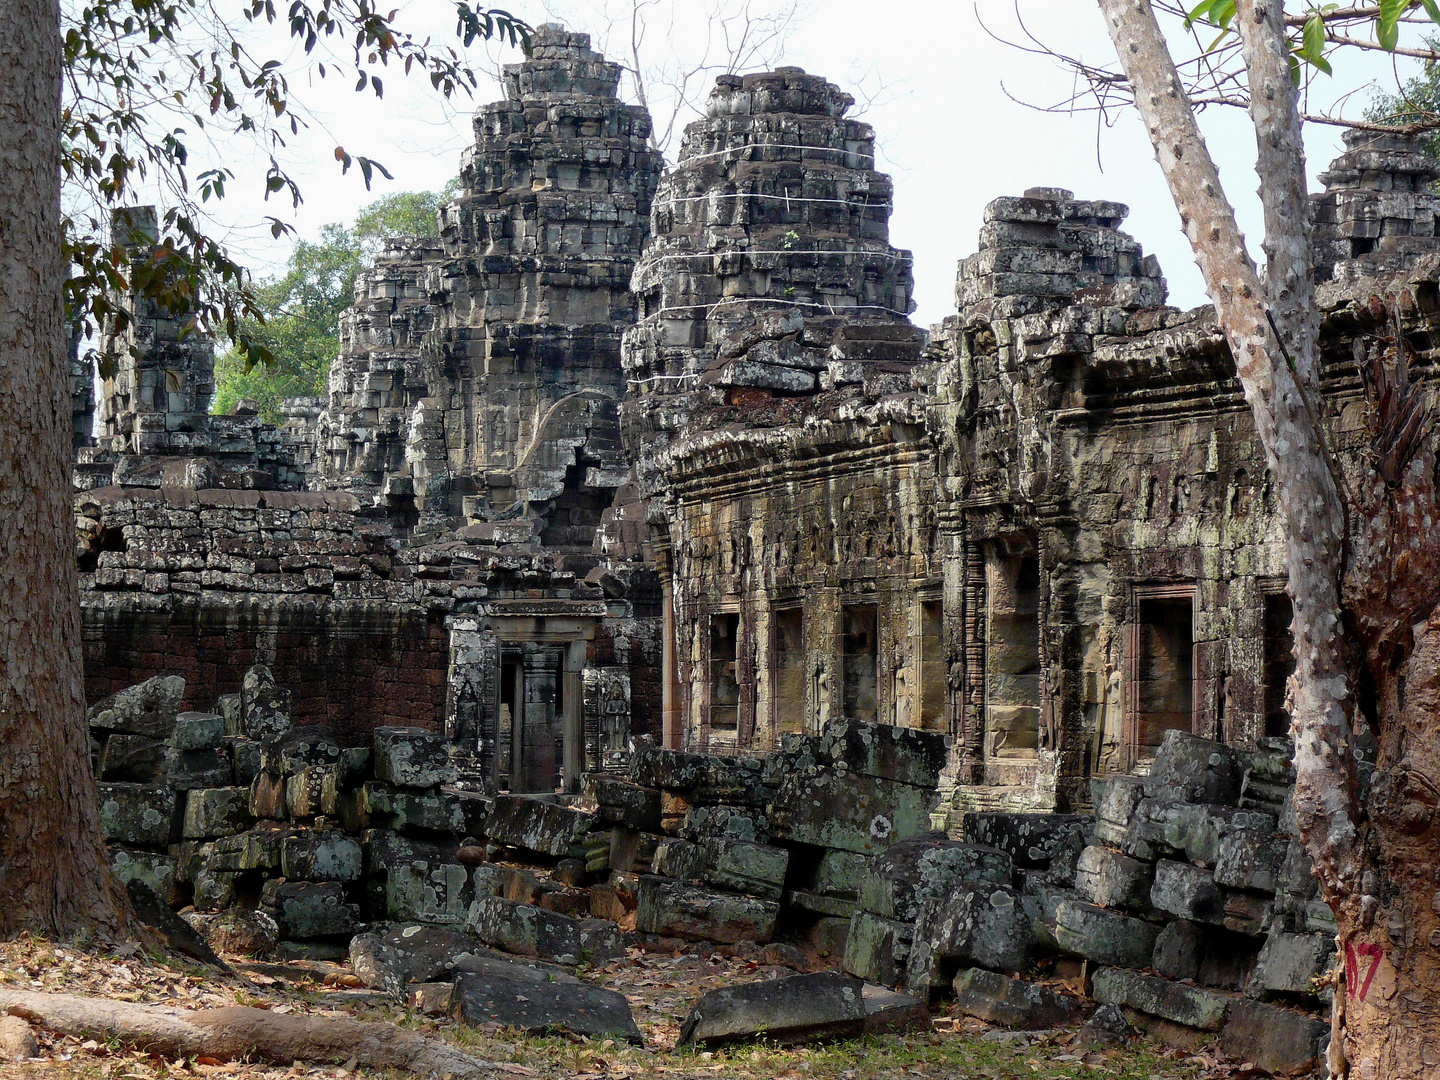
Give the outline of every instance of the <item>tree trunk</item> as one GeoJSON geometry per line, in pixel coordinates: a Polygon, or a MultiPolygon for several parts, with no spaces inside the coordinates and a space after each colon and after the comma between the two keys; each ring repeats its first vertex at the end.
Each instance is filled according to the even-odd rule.
{"type": "Polygon", "coordinates": [[[0,805],[0,935],[25,930],[62,937],[87,927],[115,934],[130,929],[127,900],[113,881],[100,831],[96,790],[90,768],[82,682],[78,586],[73,537],[71,417],[62,295],[64,275],[60,215],[60,138],[61,44],[58,0],[7,0],[0,8],[0,160],[6,180],[0,188],[0,553],[0,805]]]}
{"type": "MultiPolygon", "coordinates": [[[[1282,0],[1237,0],[1236,19],[1248,75],[1266,228],[1267,280],[1257,275],[1148,0],[1098,0],[1229,344],[1275,486],[1284,521],[1296,660],[1292,699],[1297,821],[1328,904],[1336,911],[1345,985],[1337,995],[1330,1071],[1364,1080],[1434,1080],[1440,1056],[1440,786],[1440,571],[1434,455],[1424,446],[1401,476],[1384,480],[1368,458],[1347,461],[1354,498],[1348,531],[1338,465],[1326,447],[1318,372],[1318,325],[1310,280],[1309,219],[1300,124],[1284,34],[1282,0]],[[1368,802],[1362,806],[1355,774],[1354,673],[1365,669],[1378,690],[1373,709],[1379,751],[1368,802]]],[[[1414,296],[1403,293],[1370,302],[1381,310],[1414,307],[1414,296]]],[[[1395,341],[1394,364],[1405,364],[1403,342],[1395,341]]]]}
{"type": "Polygon", "coordinates": [[[284,1065],[297,1062],[338,1064],[353,1061],[362,1068],[398,1068],[428,1076],[483,1078],[496,1076],[498,1066],[467,1054],[449,1043],[386,1023],[362,1022],[343,1017],[275,1013],[264,1009],[237,1006],[199,1010],[51,993],[0,989],[0,1011],[22,1017],[50,1030],[75,1037],[115,1040],[127,1046],[168,1057],[207,1057],[222,1061],[262,1061],[284,1065]]]}

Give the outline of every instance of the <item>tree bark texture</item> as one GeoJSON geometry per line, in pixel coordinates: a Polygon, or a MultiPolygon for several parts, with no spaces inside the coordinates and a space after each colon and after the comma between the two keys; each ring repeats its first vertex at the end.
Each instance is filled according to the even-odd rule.
{"type": "MultiPolygon", "coordinates": [[[[1396,468],[1384,465],[1398,435],[1384,423],[1385,401],[1371,399],[1372,448],[1338,464],[1326,446],[1301,128],[1283,33],[1283,0],[1238,0],[1236,22],[1248,75],[1266,231],[1267,274],[1262,282],[1247,251],[1149,0],[1098,0],[1232,352],[1283,513],[1297,667],[1291,686],[1298,824],[1326,898],[1337,915],[1344,984],[1337,993],[1336,1032],[1330,1055],[1331,1074],[1369,1080],[1433,1080],[1440,1071],[1440,606],[1440,501],[1437,497],[1433,440],[1427,439],[1396,468]],[[1363,798],[1356,778],[1356,737],[1374,723],[1376,743],[1374,778],[1363,798]]],[[[1351,313],[1387,344],[1381,361],[1392,373],[1408,363],[1401,333],[1383,334],[1436,303],[1432,266],[1430,283],[1399,283],[1351,313]]]]}
{"type": "Polygon", "coordinates": [[[0,168],[6,179],[0,187],[0,469],[0,905],[0,935],[25,930],[65,937],[85,927],[115,933],[130,929],[124,893],[114,884],[100,830],[96,790],[90,768],[82,682],[78,584],[73,541],[71,420],[62,293],[64,274],[60,214],[60,100],[62,59],[58,0],[5,0],[0,13],[0,168]]]}
{"type": "Polygon", "coordinates": [[[223,1061],[262,1061],[286,1065],[296,1062],[339,1064],[353,1060],[362,1068],[397,1068],[429,1076],[461,1078],[494,1077],[499,1066],[476,1058],[443,1041],[385,1023],[363,1022],[341,1017],[275,1013],[263,1009],[238,1006],[199,1010],[70,995],[0,989],[0,1010],[65,1035],[118,1041],[133,1048],[170,1057],[208,1057],[223,1061]]]}

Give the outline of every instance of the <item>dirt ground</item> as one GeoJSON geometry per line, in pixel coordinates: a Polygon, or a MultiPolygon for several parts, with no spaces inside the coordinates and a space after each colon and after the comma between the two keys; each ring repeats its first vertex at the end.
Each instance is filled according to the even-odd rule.
{"type": "MultiPolygon", "coordinates": [[[[720,954],[671,956],[638,952],[587,975],[627,995],[645,1039],[645,1047],[559,1036],[529,1036],[496,1027],[470,1028],[448,1017],[423,1016],[361,986],[345,965],[320,963],[251,964],[232,956],[240,976],[218,976],[199,966],[128,945],[59,945],[39,939],[0,942],[0,986],[201,1008],[239,1004],[285,1012],[346,1014],[359,1019],[385,1020],[443,1037],[495,1065],[495,1077],[551,1080],[724,1080],[731,1077],[759,1080],[907,1080],[931,1077],[952,1080],[1257,1080],[1270,1074],[1205,1053],[1186,1053],[1140,1041],[1120,1049],[1085,1050],[1070,1032],[1031,1034],[1003,1032],[941,1008],[930,1033],[880,1037],[807,1047],[743,1046],[713,1052],[674,1048],[679,1027],[695,997],[718,986],[792,973],[720,954]]],[[[283,1066],[168,1059],[115,1046],[37,1031],[41,1056],[27,1062],[0,1064],[0,1080],[47,1077],[122,1080],[201,1077],[264,1078],[394,1076],[398,1074],[298,1062],[283,1066]]]]}

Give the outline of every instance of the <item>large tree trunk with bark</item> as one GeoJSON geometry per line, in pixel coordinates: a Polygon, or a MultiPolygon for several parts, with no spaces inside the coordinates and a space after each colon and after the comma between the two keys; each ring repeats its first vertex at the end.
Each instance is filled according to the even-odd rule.
{"type": "Polygon", "coordinates": [[[127,900],[113,881],[100,831],[96,791],[90,768],[82,683],[78,584],[73,541],[71,420],[62,293],[64,275],[60,215],[60,102],[62,57],[58,0],[6,0],[0,11],[0,170],[0,395],[0,673],[0,935],[25,930],[64,937],[86,927],[116,933],[130,929],[127,900]]]}
{"type": "MultiPolygon", "coordinates": [[[[1263,281],[1250,258],[1149,0],[1098,0],[1231,350],[1275,486],[1285,526],[1296,663],[1292,692],[1296,817],[1327,901],[1337,914],[1345,987],[1338,995],[1330,1071],[1367,1080],[1431,1079],[1440,1063],[1440,788],[1440,546],[1433,452],[1414,439],[1424,422],[1405,412],[1383,415],[1402,394],[1374,400],[1375,444],[1367,456],[1338,463],[1327,445],[1319,378],[1318,325],[1312,283],[1309,210],[1300,123],[1283,24],[1283,0],[1238,0],[1236,21],[1248,76],[1266,229],[1267,272],[1263,281]],[[1366,799],[1357,785],[1355,727],[1377,726],[1376,772],[1366,799]]],[[[1414,314],[1415,298],[1402,293],[1374,301],[1381,328],[1396,311],[1414,314]]],[[[1402,386],[1406,347],[1397,337],[1380,365],[1402,386]]]]}

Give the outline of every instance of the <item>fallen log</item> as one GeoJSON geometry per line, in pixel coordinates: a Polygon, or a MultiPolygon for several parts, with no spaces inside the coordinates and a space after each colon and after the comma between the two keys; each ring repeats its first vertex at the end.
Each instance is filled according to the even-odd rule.
{"type": "Polygon", "coordinates": [[[358,1066],[403,1069],[412,1072],[461,1078],[493,1076],[498,1066],[472,1056],[443,1041],[388,1024],[325,1016],[274,1013],[263,1009],[236,1006],[199,1010],[71,995],[0,989],[0,1013],[21,1017],[31,1023],[62,1034],[100,1040],[116,1040],[135,1049],[170,1057],[207,1057],[222,1061],[262,1061],[284,1065],[299,1061],[336,1065],[354,1060],[358,1066]]]}

